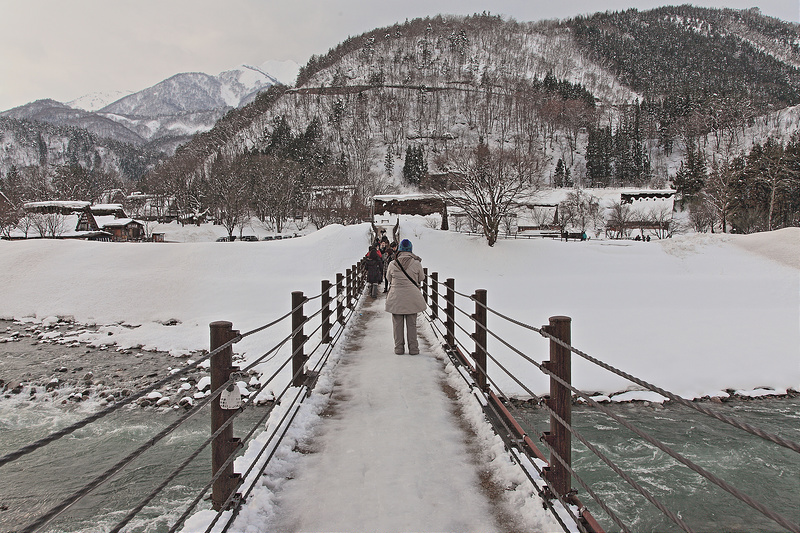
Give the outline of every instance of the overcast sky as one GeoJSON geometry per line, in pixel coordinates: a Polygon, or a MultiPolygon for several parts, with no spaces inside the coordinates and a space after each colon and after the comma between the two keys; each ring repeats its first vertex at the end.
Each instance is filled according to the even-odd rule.
{"type": "MultiPolygon", "coordinates": [[[[485,0],[481,2],[469,0],[191,0],[0,0],[0,111],[43,98],[66,102],[94,92],[139,91],[180,72],[198,71],[213,74],[244,64],[259,65],[266,61],[291,59],[302,65],[313,54],[323,54],[349,36],[417,17],[439,14],[470,14],[486,10],[522,21],[562,18],[599,11],[635,8],[642,10],[669,4],[652,0],[485,0]]],[[[799,12],[797,0],[718,0],[701,0],[694,5],[740,9],[758,6],[763,14],[798,23],[799,12]]]]}

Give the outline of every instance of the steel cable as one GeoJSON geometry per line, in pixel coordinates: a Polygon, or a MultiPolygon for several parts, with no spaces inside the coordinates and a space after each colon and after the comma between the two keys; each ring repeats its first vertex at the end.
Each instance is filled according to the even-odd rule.
{"type": "MultiPolygon", "coordinates": [[[[219,388],[200,404],[146,443],[82,489],[38,519],[23,532],[34,531],[50,521],[76,502],[92,491],[163,438],[171,433],[220,394],[223,389],[233,381],[229,380],[219,388]]],[[[214,350],[193,364],[170,376],[170,380],[177,377],[240,340],[244,336],[238,335],[214,350]]],[[[138,510],[127,518],[127,522],[142,509],[138,510]]],[[[151,500],[161,489],[147,498],[151,500]]],[[[150,391],[145,391],[136,396],[139,397],[150,391]]],[[[224,427],[233,422],[232,417],[224,427]]],[[[186,466],[173,474],[177,475],[186,466]]],[[[283,319],[279,319],[270,325],[273,325],[283,319]]],[[[147,505],[145,501],[141,508],[147,505]]],[[[280,348],[281,343],[274,349],[280,348]]]]}
{"type": "MultiPolygon", "coordinates": [[[[86,426],[128,405],[149,393],[195,369],[207,360],[246,337],[264,330],[289,317],[295,309],[270,323],[242,334],[238,335],[201,357],[197,361],[142,390],[107,408],[4,456],[0,457],[0,466],[12,462],[86,426]]],[[[227,387],[232,380],[228,380],[225,384],[188,413],[154,437],[68,498],[30,524],[23,532],[35,531],[49,522],[110,478],[198,412],[221,393],[222,388],[227,387]]],[[[131,514],[125,520],[125,524],[134,516],[183,469],[185,465],[174,472],[155,493],[151,495],[131,514]]],[[[273,351],[277,350],[287,341],[285,340],[257,360],[256,364],[273,351]]],[[[321,298],[322,294],[307,298],[298,308],[309,301],[321,298]]],[[[305,319],[304,324],[322,312],[322,309],[305,319]]],[[[206,443],[190,458],[186,465],[208,444],[206,443]]],[[[234,416],[222,428],[233,422],[234,416]]]]}
{"type": "Polygon", "coordinates": [[[266,325],[236,336],[207,354],[202,356],[192,364],[187,366],[163,379],[111,406],[38,440],[15,451],[0,457],[0,467],[21,457],[39,449],[92,423],[132,403],[147,394],[174,380],[179,378],[193,370],[216,354],[238,342],[248,336],[261,331],[278,323],[290,316],[291,312],[266,325]]]}
{"type": "Polygon", "coordinates": [[[201,364],[224,349],[231,346],[237,339],[232,339],[218,348],[201,357],[193,363],[140,391],[111,406],[38,440],[15,451],[0,457],[0,467],[41,448],[116,411],[149,393],[195,369],[201,364]]]}
{"type": "MultiPolygon", "coordinates": [[[[683,530],[689,533],[693,533],[693,530],[679,517],[665,506],[648,491],[633,479],[605,455],[589,442],[584,437],[562,418],[545,404],[545,409],[564,427],[573,435],[577,438],[593,453],[607,465],[620,477],[635,489],[652,504],[683,530]]],[[[546,440],[540,439],[551,452],[551,456],[555,457],[562,465],[572,473],[574,473],[573,469],[566,462],[549,444],[546,440]]]]}
{"type": "Polygon", "coordinates": [[[518,321],[476,301],[476,304],[497,316],[511,323],[535,332],[592,363],[630,381],[680,404],[754,435],[800,453],[800,444],[760,429],[753,426],[707,408],[695,402],[690,401],[614,367],[584,352],[557,338],[540,328],[518,321]]]}
{"type": "MultiPolygon", "coordinates": [[[[800,444],[763,430],[707,408],[695,402],[690,401],[657,386],[649,383],[593,357],[588,354],[553,336],[542,329],[511,318],[475,300],[473,296],[454,291],[455,294],[471,299],[478,305],[495,315],[513,324],[535,332],[549,339],[585,359],[619,376],[659,394],[669,399],[749,433],[800,453],[800,444]]],[[[468,313],[462,312],[469,317],[468,313]]]]}
{"type": "Polygon", "coordinates": [[[196,414],[211,401],[218,396],[229,383],[226,383],[220,387],[187,413],[160,432],[124,458],[115,464],[82,488],[27,526],[21,533],[32,533],[45,525],[76,502],[90,493],[162,439],[170,434],[187,420],[196,414]]]}
{"type": "MultiPolygon", "coordinates": [[[[671,519],[680,521],[677,517],[657,500],[650,500],[651,496],[645,495],[646,490],[642,487],[592,446],[587,445],[588,449],[594,453],[635,489],[671,519]]],[[[545,403],[541,402],[540,398],[518,378],[505,368],[484,346],[480,346],[485,352],[488,358],[500,368],[528,394],[539,402],[547,412],[553,414],[560,421],[560,417],[545,403]]],[[[601,507],[611,519],[625,531],[628,531],[627,527],[619,518],[592,490],[588,488],[578,474],[574,472],[569,465],[565,465],[573,476],[587,491],[590,495],[601,507]]],[[[583,437],[568,424],[563,424],[568,430],[583,442],[583,437]]],[[[502,389],[492,380],[487,377],[495,388],[502,393],[502,389]]],[[[541,436],[540,440],[554,453],[553,449],[546,441],[542,441],[541,436]]],[[[456,340],[465,350],[468,348],[456,340]]],[[[459,325],[460,330],[469,333],[459,325]]],[[[559,455],[560,461],[564,464],[559,455]]]]}
{"type": "MultiPolygon", "coordinates": [[[[202,488],[200,492],[190,504],[184,512],[173,525],[168,533],[172,533],[179,528],[216,480],[221,476],[227,466],[228,466],[235,460],[235,455],[231,454],[218,469],[217,473],[213,475],[210,481],[202,488]]],[[[275,400],[268,410],[253,426],[249,433],[244,437],[242,442],[247,442],[255,432],[257,428],[261,426],[271,414],[274,408],[279,402],[275,400]]],[[[280,372],[280,368],[264,383],[259,388],[254,396],[257,397],[271,382],[280,372]]],[[[282,369],[292,359],[290,358],[281,365],[282,369]]]]}
{"type": "MultiPolygon", "coordinates": [[[[279,430],[285,420],[288,413],[294,411],[291,419],[284,429],[283,433],[277,441],[273,451],[267,459],[259,475],[260,476],[269,461],[277,449],[278,444],[280,443],[288,430],[298,410],[294,408],[299,398],[301,403],[305,398],[300,399],[302,391],[307,387],[303,386],[298,387],[298,394],[294,399],[285,413],[283,418],[276,427],[275,431],[271,434],[264,446],[243,476],[242,481],[246,478],[254,468],[258,460],[279,430]]],[[[223,513],[236,496],[234,491],[221,506],[220,510],[207,528],[206,533],[210,532],[223,513]]],[[[305,370],[302,367],[297,370],[279,396],[276,397],[275,404],[279,404],[285,393],[292,388],[292,384],[296,378],[305,370]]],[[[223,531],[226,531],[232,522],[234,516],[237,514],[242,502],[247,498],[255,484],[255,480],[250,489],[235,508],[223,531]]],[[[303,348],[303,344],[298,350],[303,348]]]]}
{"type": "MultiPolygon", "coordinates": [[[[151,501],[165,488],[190,464],[191,464],[204,449],[229,426],[233,423],[235,419],[245,408],[241,407],[229,418],[207,439],[174,470],[147,496],[136,506],[118,523],[108,533],[117,533],[135,517],[151,501]]],[[[218,468],[218,474],[223,471],[227,463],[218,468]]]]}
{"type": "MultiPolygon", "coordinates": [[[[601,507],[611,519],[625,531],[629,531],[627,527],[615,513],[585,484],[578,474],[568,467],[570,472],[587,491],[590,495],[601,507]]],[[[509,371],[493,356],[483,347],[486,352],[487,357],[491,360],[530,395],[540,401],[537,395],[526,386],[514,375],[509,371]]],[[[541,471],[535,464],[532,459],[528,456],[534,466],[544,482],[551,488],[551,492],[557,497],[566,508],[566,504],[552,487],[549,481],[543,476],[541,471]]],[[[496,382],[487,375],[489,381],[503,397],[508,398],[496,382]]],[[[456,338],[456,342],[465,350],[469,350],[463,343],[456,338]]],[[[638,484],[632,481],[634,487],[639,491],[638,484]]],[[[523,439],[528,435],[524,434],[520,437],[523,439]]],[[[506,425],[506,429],[510,434],[510,429],[506,425]]],[[[459,326],[466,334],[468,332],[459,326]]],[[[572,431],[571,427],[567,426],[568,430],[572,431]]],[[[551,410],[545,405],[545,409],[551,410]]]]}
{"type": "Polygon", "coordinates": [[[632,425],[597,402],[584,392],[579,390],[522,352],[511,345],[491,331],[486,331],[507,347],[534,365],[541,371],[586,400],[590,404],[645,440],[663,451],[692,470],[721,488],[735,497],[791,531],[800,533],[800,526],[789,521],[782,516],[763,505],[716,476],[682,456],[664,444],[632,425]]]}
{"type": "MultiPolygon", "coordinates": [[[[299,412],[299,407],[292,401],[292,408],[286,412],[287,416],[291,411],[292,415],[286,422],[286,416],[282,419],[280,425],[276,426],[276,431],[270,438],[277,434],[277,430],[283,425],[283,430],[275,445],[259,470],[253,482],[243,496],[239,504],[233,510],[229,519],[223,529],[221,533],[227,532],[241,508],[241,502],[246,500],[249,497],[256,485],[256,481],[263,476],[267,466],[276,452],[279,444],[283,439],[291,426],[292,423],[299,412]]],[[[214,526],[221,516],[222,512],[219,512],[206,529],[204,533],[210,533],[214,526]]],[[[265,446],[253,462],[246,475],[250,473],[260,457],[267,448],[265,446]]],[[[223,505],[223,509],[231,502],[234,495],[232,494],[223,505]]],[[[301,396],[303,387],[301,386],[295,401],[301,396]]]]}
{"type": "MultiPolygon", "coordinates": [[[[304,386],[300,386],[297,395],[281,420],[276,426],[275,432],[273,432],[246,472],[242,477],[243,481],[250,474],[260,458],[266,450],[269,444],[277,433],[278,429],[283,425],[289,413],[293,411],[291,418],[285,425],[282,433],[273,449],[261,467],[255,479],[245,494],[235,507],[221,533],[225,533],[233,523],[241,507],[251,493],[255,486],[257,479],[262,476],[271,459],[277,450],[279,444],[285,436],[294,419],[299,411],[299,407],[295,407],[296,402],[302,403],[308,396],[309,390],[304,386]],[[301,394],[306,388],[306,395],[301,398],[301,394]]],[[[217,514],[211,524],[206,528],[206,533],[209,533],[221,516],[222,512],[220,510],[217,514]]],[[[346,325],[355,312],[355,306],[348,314],[345,320],[346,325]]],[[[233,499],[234,495],[233,493],[222,506],[224,510],[233,499]]],[[[337,333],[337,341],[341,336],[346,328],[343,326],[337,333]]],[[[281,394],[276,404],[286,391],[291,387],[287,386],[281,394]]],[[[327,351],[332,350],[335,342],[329,344],[327,351]]],[[[299,375],[299,369],[289,384],[299,375]]],[[[327,360],[327,356],[320,359],[319,366],[323,359],[327,360]]],[[[361,296],[359,296],[356,301],[361,301],[361,296]]],[[[330,356],[330,352],[326,355],[330,356]]]]}
{"type": "MultiPolygon", "coordinates": [[[[798,526],[740,491],[723,480],[701,468],[660,442],[634,427],[615,415],[592,399],[585,393],[575,388],[508,343],[487,328],[487,332],[513,351],[536,366],[540,370],[571,390],[607,415],[615,419],[624,426],[700,475],[776,522],[792,531],[797,531],[798,526]]],[[[680,518],[671,516],[671,512],[643,493],[636,485],[632,485],[644,496],[672,519],[678,520],[677,524],[681,525],[680,518]]],[[[617,471],[605,457],[595,452],[598,456],[627,481],[631,483],[621,471],[617,471]]],[[[559,416],[546,406],[547,410],[563,423],[559,416]]],[[[571,346],[561,340],[559,344],[572,350],[571,346]]],[[[541,332],[544,336],[560,341],[551,335],[541,332]]],[[[469,334],[464,328],[457,324],[462,331],[469,334]]],[[[591,451],[595,448],[585,442],[591,451]]],[[[524,389],[529,390],[520,383],[515,379],[524,389]]],[[[493,357],[493,361],[499,365],[493,357]]],[[[539,329],[530,327],[528,329],[539,329]]]]}
{"type": "MultiPolygon", "coordinates": [[[[230,464],[233,460],[233,455],[225,461],[216,475],[212,477],[211,481],[207,483],[196,498],[191,502],[189,506],[173,525],[170,529],[168,533],[175,533],[181,526],[191,513],[196,506],[202,499],[205,494],[219,476],[224,468],[230,464]]],[[[251,432],[245,438],[246,441],[253,435],[254,430],[262,424],[272,412],[273,407],[270,407],[270,411],[263,416],[256,424],[251,432]]],[[[292,359],[291,355],[272,376],[268,379],[266,383],[271,382],[279,373],[292,359]]],[[[346,329],[343,324],[334,335],[334,339],[330,344],[331,348],[346,329]]],[[[353,312],[352,309],[345,318],[345,323],[348,321],[353,312]]],[[[284,389],[280,396],[273,404],[279,403],[279,398],[289,389],[284,389]]],[[[243,476],[243,481],[252,470],[252,466],[243,476]]],[[[247,499],[242,498],[240,505],[247,499]]],[[[260,453],[255,460],[256,461],[261,457],[260,453]]],[[[268,440],[266,446],[272,441],[268,440]]],[[[261,389],[265,389],[266,384],[261,389]]],[[[280,422],[277,427],[281,426],[280,422]]]]}
{"type": "MultiPolygon", "coordinates": [[[[556,491],[552,490],[551,484],[542,474],[542,472],[535,463],[531,461],[542,480],[551,490],[551,492],[570,516],[575,522],[579,528],[583,529],[583,527],[566,502],[556,491]]],[[[555,518],[560,524],[565,531],[569,530],[553,507],[550,501],[528,473],[523,469],[527,476],[536,489],[545,506],[548,507],[555,518]]],[[[431,318],[426,315],[432,328],[444,339],[444,335],[436,326],[431,318]]],[[[507,426],[503,417],[498,416],[505,427],[507,434],[511,434],[511,429],[507,426]]],[[[468,382],[464,374],[460,373],[465,382],[473,388],[477,384],[468,382]]],[[[467,348],[457,339],[455,339],[465,350],[467,348]]],[[[478,389],[483,395],[483,390],[478,389]]],[[[487,399],[487,405],[492,405],[490,404],[487,399]]],[[[452,361],[453,356],[449,356],[452,361]]],[[[483,398],[486,400],[485,393],[483,398]]],[[[528,456],[529,460],[532,459],[528,456]]]]}
{"type": "MultiPolygon", "coordinates": [[[[180,465],[149,495],[136,507],[113,529],[108,533],[115,533],[119,531],[134,517],[159,493],[178,475],[226,428],[245,410],[256,405],[251,402],[244,405],[229,418],[180,465]]],[[[219,466],[217,472],[212,478],[210,482],[201,492],[199,497],[190,506],[190,513],[208,489],[220,476],[228,465],[236,458],[232,453],[223,464],[219,466]]],[[[257,429],[269,415],[273,409],[271,405],[267,412],[254,424],[252,428],[242,439],[242,443],[248,442],[257,429]]],[[[251,396],[256,399],[266,388],[277,375],[277,372],[259,386],[259,387],[251,396]]],[[[232,377],[225,386],[234,379],[232,377]]]]}

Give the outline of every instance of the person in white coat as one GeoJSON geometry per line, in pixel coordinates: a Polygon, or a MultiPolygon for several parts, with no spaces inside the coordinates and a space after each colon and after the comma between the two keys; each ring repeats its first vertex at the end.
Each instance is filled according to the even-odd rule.
{"type": "Polygon", "coordinates": [[[417,335],[417,314],[426,308],[426,304],[420,290],[424,275],[420,257],[412,253],[412,243],[407,239],[403,239],[399,245],[395,259],[389,263],[386,273],[390,288],[386,299],[385,310],[392,314],[393,323],[394,349],[396,354],[401,355],[405,353],[405,345],[407,340],[409,354],[414,355],[419,354],[419,347],[417,335]]]}

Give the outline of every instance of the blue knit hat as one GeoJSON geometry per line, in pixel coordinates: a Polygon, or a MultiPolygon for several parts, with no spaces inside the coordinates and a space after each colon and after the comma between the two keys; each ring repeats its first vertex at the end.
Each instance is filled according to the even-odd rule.
{"type": "Polygon", "coordinates": [[[398,251],[403,252],[412,252],[412,243],[407,239],[403,239],[400,243],[398,249],[398,251]]]}

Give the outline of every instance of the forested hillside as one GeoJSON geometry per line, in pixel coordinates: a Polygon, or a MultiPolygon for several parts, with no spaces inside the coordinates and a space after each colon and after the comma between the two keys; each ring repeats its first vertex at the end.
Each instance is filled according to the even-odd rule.
{"type": "Polygon", "coordinates": [[[99,201],[104,191],[125,187],[125,182],[136,183],[160,160],[161,154],[144,148],[100,137],[80,128],[0,117],[0,160],[2,167],[8,169],[0,179],[0,190],[16,205],[23,201],[33,201],[55,199],[73,199],[91,201],[99,201]]]}
{"type": "Polygon", "coordinates": [[[260,94],[252,104],[226,114],[211,131],[199,134],[139,182],[139,187],[152,194],[174,197],[179,213],[208,213],[229,225],[250,214],[279,221],[292,214],[314,214],[317,223],[347,222],[368,216],[368,198],[379,193],[462,187],[465,165],[479,153],[478,164],[495,161],[504,174],[526,183],[531,192],[541,187],[678,186],[682,204],[698,214],[697,229],[725,226],[725,230],[752,231],[800,223],[797,146],[800,75],[800,34],[796,25],[765,17],[756,11],[719,10],[679,6],[640,12],[605,13],[563,21],[519,22],[484,13],[468,17],[442,16],[409,21],[349,38],[323,56],[313,56],[301,70],[295,87],[275,86],[260,94]],[[723,207],[711,197],[713,175],[728,195],[723,207]],[[331,189],[352,191],[351,197],[319,193],[331,189]]]}

